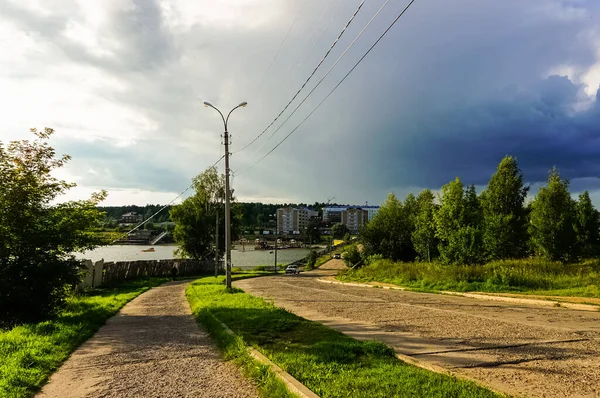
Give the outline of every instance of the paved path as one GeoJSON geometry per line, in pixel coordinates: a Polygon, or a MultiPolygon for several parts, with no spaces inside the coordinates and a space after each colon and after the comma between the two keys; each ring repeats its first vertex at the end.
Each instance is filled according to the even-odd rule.
{"type": "Polygon", "coordinates": [[[207,333],[199,328],[191,314],[184,292],[188,282],[172,282],[152,289],[133,300],[75,352],[51,378],[38,396],[44,398],[117,397],[258,397],[256,389],[232,364],[223,362],[207,333]]]}
{"type": "Polygon", "coordinates": [[[252,294],[273,299],[274,303],[308,319],[317,321],[360,339],[376,339],[390,345],[398,352],[451,370],[477,380],[496,389],[515,395],[541,397],[600,397],[600,313],[558,308],[538,307],[524,304],[495,302],[463,297],[337,285],[318,282],[317,278],[337,273],[335,268],[344,267],[340,260],[332,260],[320,270],[294,275],[267,277],[239,281],[234,284],[252,294]]]}

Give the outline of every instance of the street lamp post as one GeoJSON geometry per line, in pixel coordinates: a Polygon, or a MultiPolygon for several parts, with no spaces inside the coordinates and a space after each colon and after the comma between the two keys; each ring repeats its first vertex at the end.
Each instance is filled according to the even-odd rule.
{"type": "Polygon", "coordinates": [[[247,106],[247,102],[242,102],[231,110],[225,118],[220,110],[208,102],[204,102],[205,106],[215,109],[220,115],[224,124],[224,135],[225,157],[225,242],[226,264],[226,285],[227,289],[231,289],[231,231],[230,208],[230,197],[229,176],[230,172],[229,163],[229,137],[227,123],[232,112],[238,108],[247,106]]]}

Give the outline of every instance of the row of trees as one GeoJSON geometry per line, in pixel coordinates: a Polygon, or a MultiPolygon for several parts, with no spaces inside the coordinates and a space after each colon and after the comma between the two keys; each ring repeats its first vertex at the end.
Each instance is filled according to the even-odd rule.
{"type": "Polygon", "coordinates": [[[402,203],[394,194],[390,194],[379,212],[361,232],[366,254],[380,254],[390,259],[410,261],[417,258],[428,261],[436,259],[446,263],[476,264],[498,259],[521,258],[532,255],[542,256],[551,260],[572,261],[582,257],[592,257],[600,254],[600,214],[594,207],[586,190],[575,201],[570,194],[568,180],[562,179],[556,167],[550,171],[547,183],[539,192],[532,201],[526,204],[529,187],[525,185],[516,158],[507,155],[500,163],[485,189],[478,195],[473,185],[465,187],[459,178],[446,184],[437,198],[428,188],[416,197],[410,193],[402,203]]]}

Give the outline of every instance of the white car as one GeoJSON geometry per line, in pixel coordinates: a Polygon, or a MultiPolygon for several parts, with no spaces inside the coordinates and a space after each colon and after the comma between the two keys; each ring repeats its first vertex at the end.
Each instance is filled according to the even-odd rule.
{"type": "Polygon", "coordinates": [[[285,268],[285,273],[288,274],[299,274],[300,272],[298,265],[290,265],[285,268]]]}

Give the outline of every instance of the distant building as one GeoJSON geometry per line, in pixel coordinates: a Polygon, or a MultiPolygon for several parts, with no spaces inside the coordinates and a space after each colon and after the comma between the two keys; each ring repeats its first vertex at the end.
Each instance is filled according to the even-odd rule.
{"type": "Polygon", "coordinates": [[[281,208],[277,209],[277,232],[280,234],[298,234],[307,227],[310,219],[318,216],[318,212],[307,208],[294,208],[289,207],[285,208],[281,208]]]}
{"type": "Polygon", "coordinates": [[[366,222],[371,220],[379,210],[380,206],[341,206],[331,206],[323,208],[323,221],[330,223],[344,223],[342,219],[343,215],[343,212],[349,209],[361,209],[366,212],[367,216],[366,222]]]}
{"type": "Polygon", "coordinates": [[[121,223],[138,223],[143,221],[143,215],[135,212],[130,212],[123,214],[121,217],[121,223]]]}
{"type": "Polygon", "coordinates": [[[341,223],[347,226],[350,231],[354,233],[358,232],[368,221],[368,212],[366,209],[358,208],[348,208],[341,212],[341,223]]]}
{"type": "Polygon", "coordinates": [[[362,209],[367,211],[368,216],[366,220],[371,221],[373,218],[378,212],[380,208],[380,206],[363,206],[362,209]]]}

